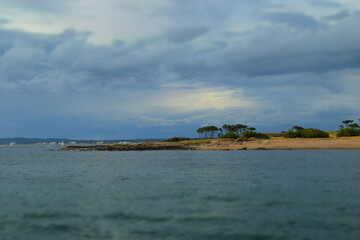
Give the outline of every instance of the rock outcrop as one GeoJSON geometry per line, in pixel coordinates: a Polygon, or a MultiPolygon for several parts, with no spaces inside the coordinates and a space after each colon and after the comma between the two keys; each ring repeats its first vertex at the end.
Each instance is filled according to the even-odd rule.
{"type": "Polygon", "coordinates": [[[102,145],[80,146],[68,146],[64,148],[60,149],[61,150],[82,151],[140,151],[161,150],[194,150],[193,146],[180,144],[168,143],[157,142],[155,143],[146,143],[114,144],[102,145]]]}

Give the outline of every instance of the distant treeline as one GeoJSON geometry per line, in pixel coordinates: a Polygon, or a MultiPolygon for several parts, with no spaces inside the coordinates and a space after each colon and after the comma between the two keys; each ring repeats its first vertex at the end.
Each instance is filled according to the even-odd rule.
{"type": "MultiPolygon", "coordinates": [[[[304,128],[300,126],[293,126],[293,127],[286,132],[285,131],[284,137],[291,138],[327,138],[329,137],[329,133],[315,128],[304,128]]],[[[339,125],[340,129],[337,131],[336,136],[339,137],[356,136],[360,136],[360,128],[359,124],[355,123],[354,120],[344,120],[341,122],[345,125],[339,125]]]]}
{"type": "Polygon", "coordinates": [[[199,134],[199,138],[202,139],[224,138],[229,138],[233,139],[242,138],[251,138],[251,137],[267,139],[270,138],[266,135],[261,133],[255,132],[256,129],[252,127],[248,127],[247,125],[239,124],[229,125],[231,124],[225,124],[220,128],[219,128],[215,126],[207,126],[197,129],[197,133],[199,134]]]}
{"type": "Polygon", "coordinates": [[[293,126],[291,129],[286,132],[285,133],[284,137],[289,138],[327,138],[329,137],[329,133],[315,128],[304,128],[300,126],[293,126]]]}
{"type": "MultiPolygon", "coordinates": [[[[233,139],[248,139],[250,138],[267,139],[271,138],[269,136],[263,133],[255,132],[256,129],[243,124],[224,124],[221,128],[211,125],[198,128],[197,131],[200,140],[201,139],[228,138],[233,139]]],[[[300,126],[294,126],[287,131],[276,134],[272,133],[271,136],[274,137],[299,138],[327,138],[330,136],[329,132],[324,131],[316,128],[304,128],[300,126]]],[[[340,129],[337,131],[336,136],[338,137],[353,136],[360,136],[360,126],[352,120],[345,120],[341,122],[345,125],[340,125],[340,129]]],[[[171,142],[175,142],[179,141],[190,140],[189,138],[179,137],[172,137],[163,141],[171,142]]]]}

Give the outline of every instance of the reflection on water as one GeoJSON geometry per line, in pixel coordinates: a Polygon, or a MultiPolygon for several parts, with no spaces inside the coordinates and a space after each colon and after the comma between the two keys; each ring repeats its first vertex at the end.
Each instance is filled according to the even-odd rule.
{"type": "Polygon", "coordinates": [[[360,151],[355,150],[250,151],[182,151],[122,152],[71,152],[53,151],[41,146],[14,146],[0,148],[0,239],[360,239],[360,151]]]}

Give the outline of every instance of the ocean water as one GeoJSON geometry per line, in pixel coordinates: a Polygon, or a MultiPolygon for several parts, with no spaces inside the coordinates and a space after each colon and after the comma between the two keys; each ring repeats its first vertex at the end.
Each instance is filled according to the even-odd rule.
{"type": "Polygon", "coordinates": [[[133,152],[72,152],[56,151],[45,146],[0,146],[0,239],[166,239],[247,239],[251,240],[284,239],[355,239],[360,239],[360,150],[242,151],[155,151],[133,152]]]}

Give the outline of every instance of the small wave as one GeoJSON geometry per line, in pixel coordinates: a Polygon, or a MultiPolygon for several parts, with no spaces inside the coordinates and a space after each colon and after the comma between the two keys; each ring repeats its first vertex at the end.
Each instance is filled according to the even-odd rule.
{"type": "Polygon", "coordinates": [[[150,231],[142,230],[135,230],[130,233],[132,233],[136,235],[147,237],[150,237],[152,239],[163,239],[175,234],[176,233],[173,233],[165,231],[156,231],[148,230],[150,231]]]}
{"type": "Polygon", "coordinates": [[[120,213],[109,214],[104,216],[104,218],[111,219],[116,219],[126,221],[138,221],[155,222],[163,222],[171,220],[169,219],[171,218],[163,217],[156,217],[137,215],[133,214],[129,214],[118,212],[120,213]]]}
{"type": "Polygon", "coordinates": [[[27,213],[29,214],[24,214],[23,217],[25,219],[57,219],[74,218],[78,218],[82,216],[77,214],[58,213],[27,213]]]}
{"type": "Polygon", "coordinates": [[[197,239],[216,240],[220,239],[235,240],[241,239],[248,240],[270,240],[275,238],[271,235],[261,234],[255,234],[233,233],[220,232],[208,233],[197,233],[187,232],[187,233],[175,231],[165,231],[167,230],[155,231],[136,230],[131,233],[141,236],[152,239],[163,239],[167,238],[176,239],[197,239]]]}
{"type": "Polygon", "coordinates": [[[50,224],[52,225],[45,226],[45,230],[46,229],[50,231],[63,232],[71,232],[81,230],[77,227],[66,224],[50,224]]]}
{"type": "MultiPolygon", "coordinates": [[[[260,234],[254,234],[236,233],[221,233],[217,232],[219,233],[207,234],[206,235],[205,239],[223,239],[236,240],[240,239],[249,240],[270,240],[275,238],[276,237],[272,235],[260,234]]],[[[202,239],[204,238],[199,237],[202,239]]]]}
{"type": "Polygon", "coordinates": [[[239,199],[231,197],[227,197],[213,196],[207,196],[202,199],[210,201],[225,202],[234,202],[239,200],[239,199]]]}
{"type": "Polygon", "coordinates": [[[293,203],[286,201],[275,200],[271,200],[269,201],[268,201],[264,203],[265,207],[278,207],[285,206],[289,207],[293,205],[293,203]]]}
{"type": "Polygon", "coordinates": [[[125,200],[132,201],[152,201],[170,199],[178,199],[185,198],[191,196],[191,194],[189,193],[180,192],[178,193],[165,194],[153,196],[149,195],[147,196],[143,196],[131,197],[124,198],[125,200]]]}
{"type": "Polygon", "coordinates": [[[177,219],[177,220],[181,222],[232,222],[232,223],[236,222],[240,223],[244,223],[247,221],[245,220],[233,217],[230,217],[218,215],[193,215],[195,216],[191,216],[181,217],[177,219]]]}
{"type": "Polygon", "coordinates": [[[73,225],[65,224],[48,224],[46,225],[29,225],[25,227],[21,227],[22,230],[25,230],[25,232],[32,232],[38,234],[47,234],[51,235],[58,234],[64,234],[73,233],[81,231],[81,228],[78,227],[73,225]]]}

